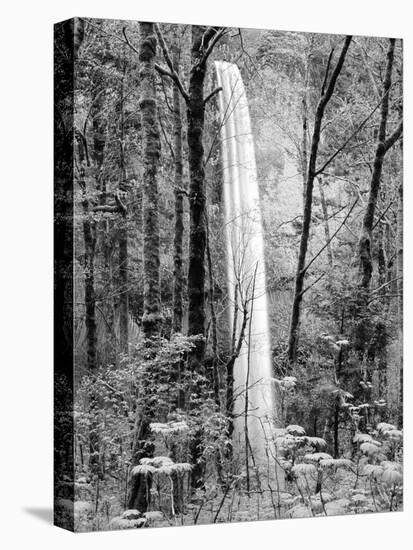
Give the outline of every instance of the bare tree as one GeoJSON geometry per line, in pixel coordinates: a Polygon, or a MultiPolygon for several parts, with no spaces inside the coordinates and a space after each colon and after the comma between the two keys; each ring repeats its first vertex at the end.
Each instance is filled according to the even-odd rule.
{"type": "Polygon", "coordinates": [[[364,353],[368,340],[366,336],[369,323],[364,314],[368,304],[370,286],[373,270],[372,250],[373,246],[373,230],[375,226],[375,215],[380,188],[385,155],[402,135],[403,127],[402,121],[390,136],[386,138],[386,131],[388,119],[390,98],[390,92],[392,84],[392,72],[394,60],[395,39],[389,39],[389,45],[387,53],[387,60],[383,90],[379,128],[368,199],[363,218],[362,227],[358,245],[358,280],[354,305],[352,309],[352,315],[356,322],[354,334],[354,347],[360,354],[364,353]]]}
{"type": "Polygon", "coordinates": [[[386,139],[386,129],[389,109],[390,91],[392,80],[392,70],[394,57],[395,39],[390,39],[387,55],[387,62],[385,80],[383,86],[383,100],[381,106],[381,115],[372,175],[370,185],[369,195],[366,209],[364,214],[361,234],[358,247],[360,270],[359,288],[367,290],[369,287],[373,271],[372,256],[372,233],[374,222],[374,218],[380,186],[384,159],[386,154],[395,143],[402,133],[403,127],[401,122],[390,136],[386,139]]]}
{"type": "Polygon", "coordinates": [[[299,254],[296,275],[288,345],[288,358],[291,363],[295,362],[296,358],[299,334],[299,329],[301,306],[303,295],[305,275],[307,270],[305,266],[310,230],[314,181],[318,173],[316,165],[321,132],[321,127],[326,107],[332,97],[338,77],[342,69],[346,55],[352,39],[352,36],[346,36],[339,58],[329,81],[328,78],[333,51],[331,53],[326,67],[325,76],[321,91],[321,95],[317,107],[315,117],[305,189],[305,195],[303,225],[301,236],[299,254]]]}

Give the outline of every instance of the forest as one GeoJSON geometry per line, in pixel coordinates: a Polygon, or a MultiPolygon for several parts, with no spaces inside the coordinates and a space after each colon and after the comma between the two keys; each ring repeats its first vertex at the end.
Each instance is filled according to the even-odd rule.
{"type": "Polygon", "coordinates": [[[66,320],[55,334],[56,346],[66,349],[66,358],[55,365],[55,519],[75,531],[121,529],[322,516],[403,510],[403,55],[401,39],[189,25],[77,18],[55,26],[55,214],[55,310],[66,320]]]}

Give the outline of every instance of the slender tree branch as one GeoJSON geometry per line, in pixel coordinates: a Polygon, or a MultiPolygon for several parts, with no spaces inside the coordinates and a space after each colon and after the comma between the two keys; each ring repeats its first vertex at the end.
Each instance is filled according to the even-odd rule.
{"type": "Polygon", "coordinates": [[[322,85],[321,90],[321,95],[323,96],[325,92],[325,89],[327,82],[330,68],[332,57],[334,53],[334,48],[332,48],[329,55],[326,68],[322,85]]]}
{"type": "Polygon", "coordinates": [[[186,102],[189,100],[189,96],[182,83],[175,69],[171,58],[166,44],[158,24],[155,24],[154,26],[165,61],[170,70],[170,71],[165,70],[157,64],[155,64],[155,68],[161,75],[170,77],[176,84],[186,102]]]}
{"type": "Polygon", "coordinates": [[[163,136],[167,144],[171,154],[172,159],[175,160],[175,154],[172,145],[169,140],[161,118],[160,113],[158,113],[158,119],[163,136]]]}
{"type": "Polygon", "coordinates": [[[403,131],[403,122],[400,122],[399,126],[396,129],[386,140],[384,143],[384,152],[387,153],[387,152],[396,142],[401,136],[401,135],[403,131]]]}
{"type": "Polygon", "coordinates": [[[209,101],[216,95],[220,92],[222,91],[222,87],[219,87],[215,89],[204,99],[204,106],[209,101]]]}
{"type": "Polygon", "coordinates": [[[174,66],[167,46],[163,37],[163,35],[160,29],[158,24],[154,24],[156,34],[158,38],[165,61],[167,64],[171,72],[176,74],[174,66]]]}
{"type": "Polygon", "coordinates": [[[207,39],[206,43],[208,43],[207,49],[205,51],[199,63],[200,65],[204,65],[212,52],[216,44],[226,32],[226,27],[222,27],[219,31],[216,32],[215,36],[211,39],[207,39]]]}
{"type": "Polygon", "coordinates": [[[337,234],[344,225],[352,212],[358,201],[358,197],[349,210],[345,217],[343,221],[338,228],[331,237],[326,243],[315,255],[304,268],[303,267],[302,273],[306,273],[307,272],[309,268],[313,263],[327,247],[337,234]]]}
{"type": "Polygon", "coordinates": [[[203,49],[204,49],[206,44],[208,44],[211,38],[213,37],[216,30],[213,26],[208,26],[203,35],[201,40],[201,44],[200,48],[203,49]]]}
{"type": "Polygon", "coordinates": [[[402,279],[403,277],[399,276],[401,277],[397,277],[391,280],[386,282],[377,288],[372,290],[371,289],[371,294],[378,292],[387,286],[397,281],[402,279]]]}
{"type": "Polygon", "coordinates": [[[139,52],[137,48],[133,45],[129,39],[129,38],[126,33],[126,27],[123,27],[122,30],[123,35],[127,44],[135,53],[139,55],[139,52]]]}
{"type": "Polygon", "coordinates": [[[340,154],[356,135],[357,135],[380,106],[386,96],[389,92],[389,89],[383,95],[380,100],[369,114],[359,125],[356,129],[350,136],[336,151],[321,167],[322,168],[317,169],[315,173],[315,177],[319,175],[324,172],[324,171],[333,160],[340,154]]]}
{"type": "Polygon", "coordinates": [[[384,211],[380,214],[378,218],[374,224],[372,228],[372,230],[373,232],[376,227],[385,216],[388,211],[392,205],[394,201],[394,199],[392,199],[387,206],[384,211]]]}
{"type": "Polygon", "coordinates": [[[169,71],[161,66],[155,63],[155,68],[160,75],[169,77],[170,78],[175,81],[174,75],[169,71]]]}
{"type": "Polygon", "coordinates": [[[176,73],[172,73],[159,65],[155,63],[155,70],[160,74],[163,76],[166,76],[170,78],[177,84],[178,88],[184,99],[187,103],[189,101],[189,97],[179,78],[177,77],[176,73]]]}
{"type": "Polygon", "coordinates": [[[309,290],[317,284],[326,274],[326,272],[323,272],[318,278],[301,291],[301,296],[302,296],[309,290]]]}

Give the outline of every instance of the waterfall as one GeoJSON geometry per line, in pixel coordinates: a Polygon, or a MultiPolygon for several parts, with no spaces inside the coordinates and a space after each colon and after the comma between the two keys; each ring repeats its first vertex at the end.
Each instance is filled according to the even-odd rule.
{"type": "Polygon", "coordinates": [[[218,84],[223,89],[219,96],[219,106],[221,121],[221,130],[227,264],[227,276],[230,307],[230,335],[235,324],[237,341],[241,332],[244,318],[243,309],[247,309],[247,321],[245,327],[245,335],[239,356],[234,364],[234,393],[236,397],[234,407],[234,449],[244,453],[247,442],[246,431],[249,439],[248,449],[256,459],[264,458],[264,451],[269,430],[276,425],[276,391],[272,376],[270,337],[266,284],[265,255],[254,146],[247,99],[240,72],[235,64],[224,62],[215,62],[218,84]]]}

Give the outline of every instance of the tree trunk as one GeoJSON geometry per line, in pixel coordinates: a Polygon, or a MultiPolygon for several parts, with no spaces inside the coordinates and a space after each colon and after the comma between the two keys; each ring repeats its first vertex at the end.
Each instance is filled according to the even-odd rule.
{"type": "MultiPolygon", "coordinates": [[[[97,70],[97,76],[95,84],[96,90],[92,97],[92,122],[93,144],[94,177],[95,181],[95,190],[99,192],[99,204],[104,205],[106,202],[106,181],[103,164],[107,137],[107,118],[103,112],[105,96],[104,89],[100,88],[102,76],[101,72],[97,70]]],[[[103,257],[99,258],[97,253],[94,269],[95,267],[95,291],[98,297],[101,293],[100,288],[107,287],[109,276],[106,259],[107,224],[107,220],[96,222],[96,251],[103,250],[103,257]]],[[[111,350],[105,344],[105,349],[101,357],[105,362],[111,350]]],[[[107,315],[106,310],[102,314],[107,315]]],[[[106,291],[110,293],[110,288],[106,291]]],[[[110,342],[109,346],[114,344],[110,342]]]]}
{"type": "Polygon", "coordinates": [[[140,37],[139,53],[141,94],[139,102],[140,107],[143,142],[143,224],[144,242],[143,246],[144,280],[144,311],[142,321],[145,337],[149,338],[158,334],[161,326],[160,291],[159,225],[158,214],[158,196],[157,175],[161,149],[161,145],[158,124],[154,62],[156,51],[156,38],[154,34],[154,23],[139,23],[140,37]]]}
{"type": "Polygon", "coordinates": [[[394,57],[395,39],[389,39],[389,46],[387,54],[387,63],[383,91],[379,129],[368,200],[363,219],[361,233],[358,245],[358,256],[359,264],[358,281],[355,300],[352,313],[356,323],[353,338],[355,348],[362,357],[364,353],[369,338],[370,326],[365,314],[368,305],[369,291],[373,270],[373,261],[372,256],[374,219],[381,182],[382,171],[385,155],[401,135],[402,125],[397,128],[390,137],[386,140],[386,129],[388,116],[393,63],[394,57]]]}
{"type": "MultiPolygon", "coordinates": [[[[173,87],[174,133],[174,184],[175,206],[174,259],[173,305],[173,332],[182,332],[183,306],[183,296],[184,280],[182,256],[183,252],[183,234],[184,230],[183,217],[183,198],[184,194],[183,183],[182,140],[181,94],[177,85],[174,82],[173,87]]],[[[174,44],[173,57],[173,64],[176,72],[179,76],[179,51],[177,42],[174,44]]],[[[177,35],[174,39],[177,41],[177,35]]]]}
{"type": "Polygon", "coordinates": [[[395,39],[390,39],[387,60],[386,74],[383,89],[384,98],[382,102],[381,111],[381,117],[372,176],[368,201],[363,220],[361,235],[359,241],[359,289],[362,291],[367,291],[369,287],[372,275],[373,268],[372,257],[372,233],[374,221],[374,217],[380,185],[383,163],[386,151],[385,141],[386,139],[386,129],[389,105],[389,96],[394,55],[395,39]]]}
{"type": "MultiPolygon", "coordinates": [[[[290,363],[294,363],[296,359],[299,334],[299,328],[302,298],[304,287],[304,282],[306,271],[305,266],[310,230],[312,207],[312,201],[314,180],[317,175],[316,164],[321,131],[321,126],[325,109],[333,93],[337,79],[340,73],[352,38],[349,35],[345,40],[340,56],[329,83],[325,91],[323,86],[321,92],[321,96],[316,110],[313,134],[312,139],[305,191],[305,197],[303,223],[295,283],[288,347],[288,358],[290,363]]],[[[325,83],[327,82],[329,64],[327,64],[325,83]]]]}
{"type": "MultiPolygon", "coordinates": [[[[132,466],[138,465],[142,458],[153,456],[154,450],[154,444],[147,439],[149,431],[149,420],[142,415],[138,411],[136,415],[134,439],[132,453],[132,466]]],[[[150,503],[150,493],[151,481],[150,477],[142,474],[133,475],[130,481],[130,485],[128,497],[128,509],[136,509],[143,513],[147,510],[150,503]]]]}
{"type": "Polygon", "coordinates": [[[120,294],[119,301],[119,333],[120,351],[123,353],[127,353],[128,349],[128,343],[129,337],[128,333],[129,319],[129,307],[128,290],[129,286],[128,281],[128,247],[127,224],[127,217],[125,212],[120,221],[120,227],[118,232],[119,250],[119,254],[118,258],[119,264],[119,290],[120,294]]]}
{"type": "MultiPolygon", "coordinates": [[[[94,223],[87,219],[83,220],[83,226],[85,249],[85,298],[86,320],[87,359],[87,367],[89,372],[95,371],[97,364],[97,357],[96,350],[97,342],[96,327],[95,308],[96,300],[95,295],[94,280],[95,240],[95,232],[94,223]]],[[[85,219],[89,215],[87,203],[87,199],[83,199],[83,205],[85,219]]]]}
{"type": "MultiPolygon", "coordinates": [[[[191,66],[188,93],[184,88],[175,69],[159,28],[156,29],[165,60],[168,65],[170,72],[157,66],[157,70],[162,75],[171,77],[177,85],[187,104],[187,131],[189,174],[189,204],[190,216],[188,277],[187,281],[188,297],[188,336],[199,336],[194,349],[189,355],[189,365],[191,370],[200,372],[205,351],[205,256],[207,240],[206,215],[206,201],[203,140],[205,107],[206,101],[212,97],[216,91],[204,100],[204,84],[207,60],[216,43],[221,37],[224,31],[212,27],[192,26],[191,57],[191,66]]],[[[194,436],[191,447],[192,461],[195,466],[192,471],[191,482],[193,488],[203,486],[204,465],[201,460],[202,451],[201,428],[194,436]]]]}
{"type": "MultiPolygon", "coordinates": [[[[205,184],[203,135],[204,129],[204,116],[205,112],[203,91],[207,64],[198,62],[202,51],[202,39],[206,28],[199,26],[192,26],[192,45],[191,52],[192,68],[189,81],[189,94],[187,114],[188,126],[187,134],[188,138],[189,174],[190,180],[189,195],[190,217],[188,284],[188,334],[204,336],[205,314],[205,268],[206,232],[205,213],[206,203],[205,184]]],[[[202,361],[205,349],[204,340],[198,340],[194,356],[198,362],[202,361]]]]}
{"type": "MultiPolygon", "coordinates": [[[[144,310],[142,322],[145,338],[158,336],[161,325],[160,294],[160,278],[158,201],[157,174],[159,163],[161,148],[160,136],[158,126],[154,60],[156,53],[156,40],[153,23],[139,23],[140,37],[139,53],[140,69],[141,93],[139,104],[140,109],[143,141],[143,162],[144,166],[143,183],[143,222],[144,304],[144,310]]],[[[152,412],[143,410],[137,407],[132,454],[132,465],[138,465],[141,458],[153,456],[154,447],[150,439],[149,419],[152,412]]],[[[140,474],[131,478],[128,500],[129,508],[135,508],[144,513],[149,505],[148,498],[150,491],[150,479],[140,474]]]]}
{"type": "MultiPolygon", "coordinates": [[[[120,215],[118,236],[119,248],[118,264],[119,268],[119,289],[120,293],[119,302],[119,332],[120,350],[123,354],[128,352],[128,344],[129,336],[128,332],[129,316],[129,305],[128,264],[128,235],[127,228],[128,224],[127,209],[119,197],[118,204],[121,216],[120,215]]],[[[124,134],[125,130],[124,109],[124,81],[126,73],[126,67],[125,65],[122,77],[120,95],[120,177],[119,189],[120,196],[126,196],[128,190],[125,161],[125,139],[124,134]]]]}
{"type": "Polygon", "coordinates": [[[403,416],[402,412],[403,408],[403,184],[401,183],[398,190],[399,194],[398,202],[397,221],[397,296],[398,339],[398,345],[399,351],[398,355],[399,371],[399,401],[398,405],[399,415],[399,425],[403,425],[403,416]]]}
{"type": "Polygon", "coordinates": [[[189,240],[189,259],[187,284],[188,296],[188,336],[200,336],[191,357],[192,368],[199,368],[205,352],[205,281],[206,221],[205,216],[206,200],[203,139],[205,111],[205,103],[212,98],[219,89],[216,90],[204,99],[204,84],[206,72],[207,61],[215,45],[224,33],[224,29],[194,25],[192,29],[191,46],[191,65],[188,92],[184,87],[170,57],[166,44],[158,27],[156,29],[165,60],[170,70],[166,70],[156,64],[156,68],[161,75],[172,78],[186,101],[187,109],[187,131],[189,174],[189,203],[190,217],[189,240]]]}
{"type": "Polygon", "coordinates": [[[83,218],[84,256],[83,269],[84,267],[84,283],[86,340],[86,365],[89,373],[94,372],[97,366],[97,356],[96,352],[97,342],[96,328],[95,307],[96,303],[94,277],[95,277],[95,265],[96,231],[95,223],[91,217],[87,192],[86,179],[86,163],[85,152],[82,139],[78,139],[79,163],[80,165],[78,177],[78,182],[82,192],[82,202],[81,200],[83,218]]]}
{"type": "Polygon", "coordinates": [[[309,76],[309,56],[306,56],[306,60],[304,82],[304,88],[302,100],[302,147],[301,165],[303,180],[303,209],[305,205],[306,195],[307,174],[308,160],[308,136],[307,138],[308,130],[308,98],[309,76]]]}

